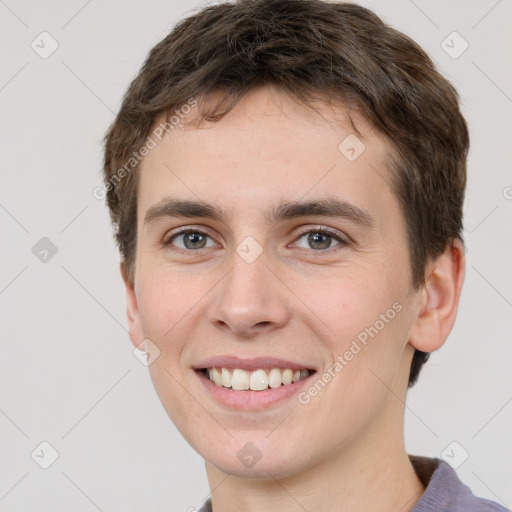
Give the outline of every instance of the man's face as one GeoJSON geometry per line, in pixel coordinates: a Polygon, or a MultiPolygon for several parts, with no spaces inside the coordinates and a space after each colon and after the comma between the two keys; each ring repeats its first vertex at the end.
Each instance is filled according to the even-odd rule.
{"type": "Polygon", "coordinates": [[[390,172],[384,167],[390,144],[359,117],[351,114],[362,137],[356,139],[345,109],[323,108],[321,117],[275,89],[260,89],[246,97],[220,122],[174,129],[142,162],[139,185],[135,289],[128,287],[132,340],[137,346],[146,338],[161,352],[150,366],[152,380],[166,411],[188,442],[205,458],[226,472],[242,475],[283,477],[327,459],[365,446],[370,454],[373,445],[400,432],[403,404],[396,396],[404,397],[413,349],[407,340],[419,308],[418,293],[412,292],[405,220],[390,184],[390,172]],[[275,386],[259,391],[227,388],[210,382],[202,369],[225,368],[225,385],[236,372],[234,387],[244,387],[252,375],[253,387],[267,385],[261,369],[275,386]],[[201,211],[177,215],[174,200],[209,203],[225,217],[213,218],[201,211]],[[291,374],[273,369],[309,370],[308,377],[285,385],[291,374]],[[338,211],[316,212],[298,205],[325,202],[328,207],[338,204],[338,211]]]}

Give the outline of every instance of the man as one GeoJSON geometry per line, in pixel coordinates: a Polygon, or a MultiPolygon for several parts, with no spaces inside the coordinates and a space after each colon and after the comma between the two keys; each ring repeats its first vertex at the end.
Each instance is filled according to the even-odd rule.
{"type": "Polygon", "coordinates": [[[106,136],[104,175],[108,202],[122,256],[121,270],[126,287],[131,341],[146,350],[153,384],[168,414],[187,441],[204,458],[212,496],[201,510],[218,512],[267,510],[364,511],[502,511],[502,506],[474,497],[444,461],[407,455],[403,442],[404,399],[429,354],[442,346],[454,324],[465,271],[462,226],[468,134],[455,91],[416,44],[361,6],[315,0],[247,0],[210,6],[180,22],[166,38],[156,45],[126,94],[119,113],[106,136]]]}

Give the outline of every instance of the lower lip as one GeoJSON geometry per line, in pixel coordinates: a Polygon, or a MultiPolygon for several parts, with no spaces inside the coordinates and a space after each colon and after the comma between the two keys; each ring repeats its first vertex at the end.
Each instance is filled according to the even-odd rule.
{"type": "Polygon", "coordinates": [[[277,388],[270,388],[262,391],[242,390],[236,390],[217,385],[206,377],[203,372],[199,370],[195,370],[195,372],[206,389],[213,397],[216,401],[225,406],[240,410],[262,410],[276,403],[291,397],[299,392],[301,388],[309,384],[309,380],[315,373],[312,373],[307,377],[289,385],[282,385],[277,388]]]}

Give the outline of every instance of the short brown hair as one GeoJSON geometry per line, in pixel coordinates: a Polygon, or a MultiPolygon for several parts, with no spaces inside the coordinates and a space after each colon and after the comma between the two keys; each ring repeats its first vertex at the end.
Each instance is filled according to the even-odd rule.
{"type": "MultiPolygon", "coordinates": [[[[201,111],[202,119],[218,122],[249,91],[266,84],[278,86],[309,107],[313,98],[341,100],[350,108],[356,108],[375,128],[388,137],[391,143],[391,184],[406,218],[413,286],[417,289],[424,283],[426,262],[439,256],[454,239],[462,239],[462,212],[466,180],[466,163],[469,141],[467,126],[459,109],[457,93],[451,84],[437,72],[431,60],[419,46],[405,35],[383,23],[372,11],[352,3],[331,3],[320,0],[240,0],[235,3],[223,3],[207,7],[179,22],[169,34],[151,50],[140,72],[132,82],[124,97],[121,108],[105,137],[104,174],[105,190],[117,241],[129,278],[133,283],[137,233],[137,171],[140,158],[133,157],[145,143],[156,121],[163,116],[169,120],[176,109],[195,98],[203,98],[209,93],[221,91],[221,99],[213,109],[201,111]]],[[[413,385],[429,354],[415,350],[408,385],[413,385]]]]}

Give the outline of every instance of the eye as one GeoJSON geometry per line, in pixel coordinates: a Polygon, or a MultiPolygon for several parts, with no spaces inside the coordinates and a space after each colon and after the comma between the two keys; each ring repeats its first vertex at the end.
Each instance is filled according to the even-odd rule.
{"type": "Polygon", "coordinates": [[[168,238],[164,245],[173,245],[183,250],[197,250],[207,248],[215,245],[215,243],[207,233],[191,228],[182,230],[168,238]],[[211,239],[211,243],[209,245],[207,239],[211,239]]]}
{"type": "MultiPolygon", "coordinates": [[[[350,245],[350,241],[344,238],[338,233],[327,228],[318,227],[320,228],[309,229],[301,233],[296,240],[296,244],[303,248],[322,252],[340,246],[346,246],[350,245]],[[300,240],[306,239],[301,246],[300,240]],[[333,241],[336,242],[333,246],[333,241]]],[[[189,252],[208,248],[216,245],[212,238],[206,233],[197,229],[191,228],[187,228],[170,235],[164,242],[165,246],[173,246],[180,250],[189,252]]]]}
{"type": "Polygon", "coordinates": [[[297,240],[306,239],[307,246],[302,245],[302,248],[311,248],[318,251],[321,251],[333,248],[339,245],[345,246],[349,245],[349,241],[341,237],[337,232],[324,228],[317,228],[315,229],[310,229],[300,234],[297,240]],[[333,240],[337,242],[337,244],[333,246],[332,244],[333,240]]]}

